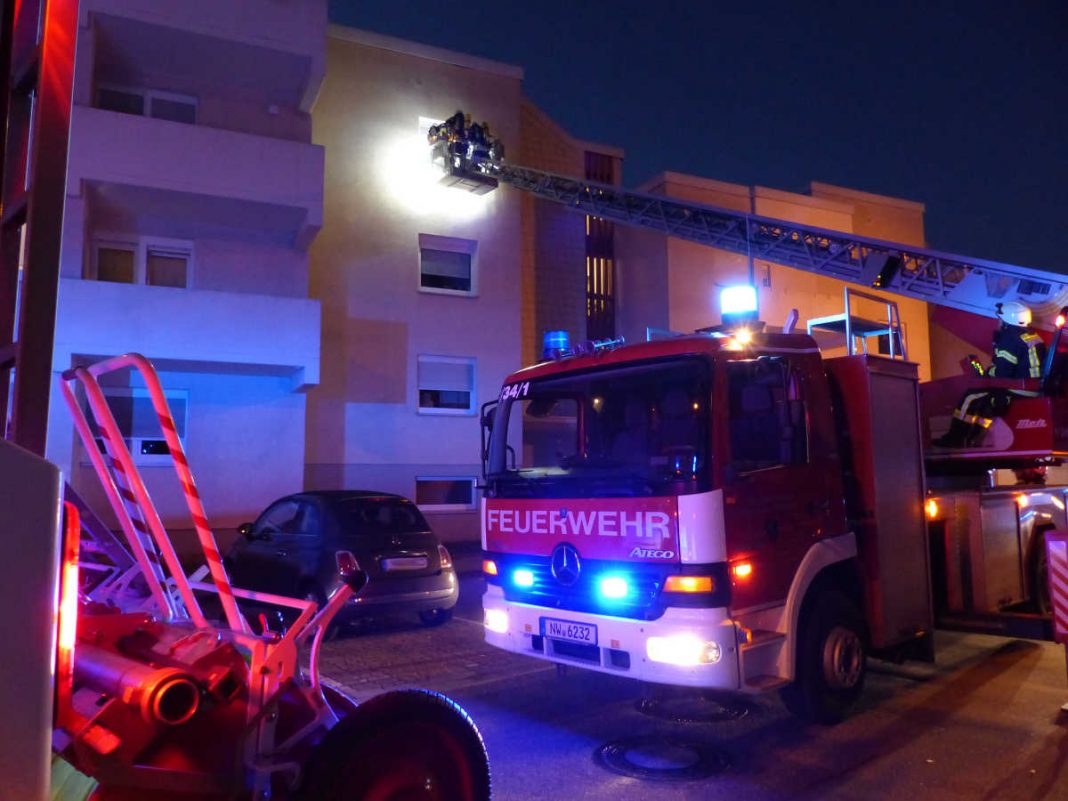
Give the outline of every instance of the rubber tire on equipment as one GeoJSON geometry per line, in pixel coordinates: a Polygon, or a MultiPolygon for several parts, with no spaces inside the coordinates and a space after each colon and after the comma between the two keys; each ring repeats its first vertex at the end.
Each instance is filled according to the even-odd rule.
{"type": "Polygon", "coordinates": [[[454,702],[442,695],[424,690],[402,690],[377,696],[361,704],[331,730],[313,753],[299,797],[308,801],[487,801],[491,796],[488,760],[480,734],[468,715],[454,702]]]}
{"type": "Polygon", "coordinates": [[[426,610],[418,612],[418,617],[423,625],[429,627],[435,627],[443,624],[452,618],[453,614],[453,609],[446,609],[438,608],[436,609],[426,610]]]}
{"type": "Polygon", "coordinates": [[[795,681],[779,692],[788,711],[805,721],[823,724],[834,724],[842,721],[852,709],[862,692],[866,670],[866,629],[860,612],[849,598],[837,591],[825,591],[816,596],[802,617],[797,652],[795,681]]]}

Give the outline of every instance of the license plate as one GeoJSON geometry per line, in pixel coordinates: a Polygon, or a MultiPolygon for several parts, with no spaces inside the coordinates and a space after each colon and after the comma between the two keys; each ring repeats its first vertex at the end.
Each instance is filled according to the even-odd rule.
{"type": "Polygon", "coordinates": [[[381,564],[382,568],[387,571],[421,570],[427,568],[428,564],[428,559],[423,555],[418,557],[397,557],[382,559],[381,564]]]}
{"type": "Polygon", "coordinates": [[[597,626],[552,618],[541,618],[541,632],[543,636],[550,638],[571,641],[591,645],[597,645],[597,626]]]}

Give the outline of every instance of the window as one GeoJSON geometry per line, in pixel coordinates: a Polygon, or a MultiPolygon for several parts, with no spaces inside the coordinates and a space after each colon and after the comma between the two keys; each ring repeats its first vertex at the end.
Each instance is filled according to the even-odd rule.
{"type": "MultiPolygon", "coordinates": [[[[147,390],[140,388],[114,388],[104,387],[106,401],[118,428],[135,462],[139,464],[150,465],[154,464],[171,465],[170,451],[164,438],[158,418],[147,390]]],[[[166,390],[165,395],[180,439],[185,447],[188,400],[188,393],[183,390],[166,390]]],[[[100,432],[87,403],[84,407],[94,436],[100,432]]],[[[103,439],[98,437],[97,444],[102,453],[105,449],[103,439]]]]}
{"type": "Polygon", "coordinates": [[[118,237],[114,239],[99,239],[94,244],[93,256],[88,277],[101,281],[178,288],[189,287],[192,257],[192,243],[172,240],[150,239],[131,239],[125,241],[118,237]]]}
{"type": "Polygon", "coordinates": [[[197,99],[192,96],[147,89],[108,86],[101,86],[97,92],[97,107],[106,110],[141,116],[149,116],[159,119],[189,124],[196,123],[197,99]]]}
{"type": "Polygon", "coordinates": [[[473,414],[475,410],[475,360],[470,358],[443,357],[437,356],[419,356],[417,364],[418,407],[421,413],[454,414],[473,414]]]}
{"type": "Polygon", "coordinates": [[[135,277],[136,247],[131,246],[104,244],[97,247],[97,280],[122,283],[134,283],[135,277]]]}
{"type": "Polygon", "coordinates": [[[453,294],[472,295],[476,293],[476,285],[475,254],[478,246],[475,241],[449,237],[420,234],[419,238],[420,252],[420,281],[419,286],[421,291],[453,294]]]}
{"type": "Polygon", "coordinates": [[[729,362],[727,368],[730,415],[729,424],[732,465],[739,473],[807,462],[807,421],[797,376],[790,371],[785,360],[775,357],[762,357],[757,359],[729,362]]]}
{"type": "Polygon", "coordinates": [[[416,477],[416,503],[423,511],[463,511],[475,509],[476,496],[475,489],[476,481],[474,477],[416,477]]]}

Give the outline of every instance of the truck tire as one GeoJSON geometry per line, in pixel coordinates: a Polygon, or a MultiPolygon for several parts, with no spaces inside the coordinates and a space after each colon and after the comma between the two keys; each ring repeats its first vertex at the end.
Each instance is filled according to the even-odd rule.
{"type": "Polygon", "coordinates": [[[1034,532],[1032,548],[1031,589],[1032,601],[1037,612],[1045,616],[1051,616],[1053,612],[1049,589],[1047,553],[1046,548],[1046,533],[1053,528],[1046,527],[1034,532]]]}
{"type": "Polygon", "coordinates": [[[824,591],[815,597],[802,614],[797,649],[795,680],[780,692],[783,701],[789,711],[803,720],[827,725],[841,722],[854,706],[862,691],[866,669],[865,625],[860,611],[848,597],[837,591],[824,591]]]}
{"type": "Polygon", "coordinates": [[[440,694],[422,690],[404,690],[382,694],[361,704],[329,731],[310,758],[299,798],[305,801],[360,801],[364,799],[379,801],[489,801],[491,795],[488,759],[481,736],[468,715],[455,702],[440,694]]]}

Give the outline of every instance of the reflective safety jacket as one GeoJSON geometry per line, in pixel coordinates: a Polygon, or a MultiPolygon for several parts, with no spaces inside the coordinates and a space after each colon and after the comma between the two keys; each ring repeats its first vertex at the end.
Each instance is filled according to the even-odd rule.
{"type": "Polygon", "coordinates": [[[1040,336],[1027,328],[1005,325],[994,334],[994,362],[987,375],[999,378],[1040,378],[1046,351],[1046,347],[1040,336]]]}

